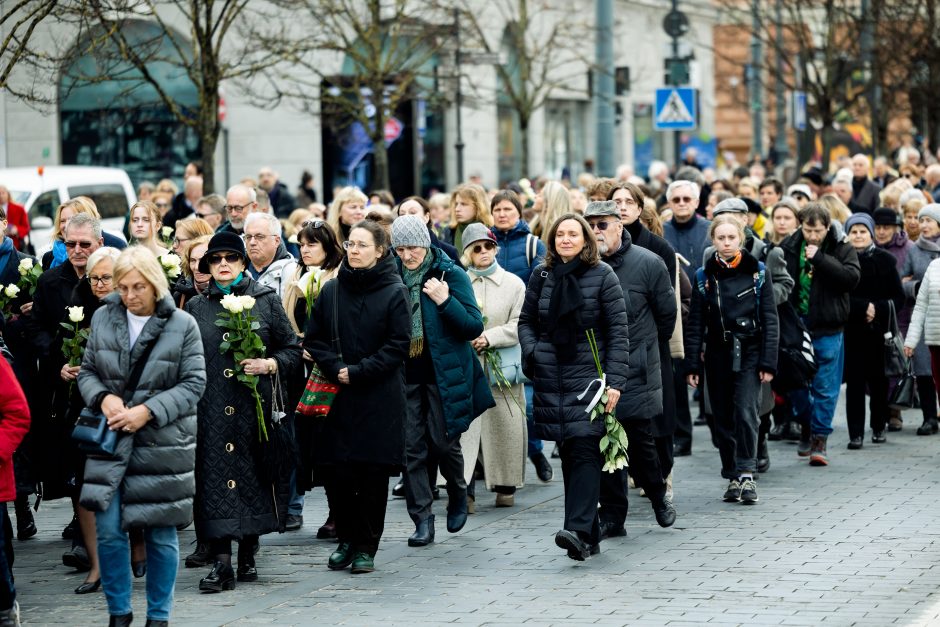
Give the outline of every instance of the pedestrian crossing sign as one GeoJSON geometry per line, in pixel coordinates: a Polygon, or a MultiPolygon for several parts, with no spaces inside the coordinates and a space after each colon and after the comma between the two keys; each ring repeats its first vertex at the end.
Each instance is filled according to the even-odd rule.
{"type": "Polygon", "coordinates": [[[690,88],[669,87],[656,90],[656,104],[654,112],[654,130],[694,130],[697,125],[697,104],[696,89],[690,88]]]}

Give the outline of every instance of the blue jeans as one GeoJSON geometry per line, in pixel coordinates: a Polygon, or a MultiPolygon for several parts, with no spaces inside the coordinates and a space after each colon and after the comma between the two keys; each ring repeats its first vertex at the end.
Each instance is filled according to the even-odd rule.
{"type": "MultiPolygon", "coordinates": [[[[121,495],[118,489],[106,511],[96,513],[98,552],[102,582],[110,615],[119,616],[131,613],[132,576],[129,539],[126,531],[121,529],[121,495]]],[[[173,603],[175,585],[179,563],[179,551],[177,531],[174,527],[155,527],[145,529],[147,564],[146,587],[148,607],[147,618],[153,620],[168,621],[173,603]]]]}
{"type": "Polygon", "coordinates": [[[815,357],[819,368],[809,388],[794,391],[790,396],[794,414],[802,424],[810,423],[811,434],[827,436],[833,432],[832,425],[842,381],[844,365],[843,333],[817,337],[813,339],[815,357]]]}
{"type": "Polygon", "coordinates": [[[542,440],[532,435],[533,431],[533,397],[534,391],[531,383],[525,383],[524,388],[526,403],[527,431],[528,435],[528,446],[527,455],[530,457],[543,451],[543,444],[542,440]]]}
{"type": "MultiPolygon", "coordinates": [[[[297,492],[296,469],[291,475],[289,486],[290,492],[290,499],[288,505],[288,514],[291,515],[301,516],[303,514],[304,502],[304,495],[297,492]]],[[[291,418],[284,421],[290,433],[292,439],[296,440],[296,428],[295,421],[291,418]]]]}

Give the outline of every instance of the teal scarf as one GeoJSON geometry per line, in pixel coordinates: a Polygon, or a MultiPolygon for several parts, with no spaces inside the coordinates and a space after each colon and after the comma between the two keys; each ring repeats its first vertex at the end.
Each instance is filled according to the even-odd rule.
{"type": "Polygon", "coordinates": [[[228,295],[232,293],[233,288],[241,282],[244,277],[244,272],[241,272],[232,283],[227,286],[223,286],[216,281],[212,280],[215,284],[224,294],[228,295]]]}
{"type": "Polygon", "coordinates": [[[419,357],[423,352],[423,324],[421,310],[421,296],[423,279],[434,260],[433,251],[428,249],[425,259],[419,267],[414,270],[410,270],[403,265],[402,269],[404,282],[409,292],[412,312],[411,335],[411,343],[408,357],[419,357]]]}
{"type": "Polygon", "coordinates": [[[484,269],[479,269],[473,266],[468,266],[467,270],[475,277],[487,277],[491,276],[498,270],[499,266],[498,262],[495,261],[488,267],[484,269]]]}

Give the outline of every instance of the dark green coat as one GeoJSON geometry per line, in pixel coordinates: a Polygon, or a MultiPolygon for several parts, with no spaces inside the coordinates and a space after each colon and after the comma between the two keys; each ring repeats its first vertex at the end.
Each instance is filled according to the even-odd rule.
{"type": "MultiPolygon", "coordinates": [[[[444,413],[447,439],[454,439],[467,430],[473,420],[495,404],[487,378],[469,342],[481,335],[484,329],[483,320],[467,274],[439,249],[432,247],[429,252],[434,258],[421,284],[433,277],[447,282],[451,296],[439,307],[422,291],[421,308],[425,342],[429,347],[444,413]]],[[[396,259],[401,272],[401,259],[396,259]]]]}

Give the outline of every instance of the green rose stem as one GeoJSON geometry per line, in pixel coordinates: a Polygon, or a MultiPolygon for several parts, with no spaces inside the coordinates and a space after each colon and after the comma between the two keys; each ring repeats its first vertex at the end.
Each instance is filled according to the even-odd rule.
{"type": "MultiPolygon", "coordinates": [[[[627,454],[628,440],[624,429],[615,416],[613,412],[606,412],[605,408],[609,397],[605,388],[599,401],[591,410],[591,423],[597,418],[602,418],[605,426],[605,435],[601,438],[599,446],[604,462],[603,470],[613,473],[617,470],[626,466],[628,458],[627,454]]],[[[603,379],[604,375],[599,356],[599,351],[594,330],[589,328],[586,333],[589,344],[599,379],[603,379]]]]}
{"type": "Polygon", "coordinates": [[[237,313],[226,310],[220,313],[220,319],[214,323],[219,326],[228,330],[220,346],[220,353],[232,351],[234,357],[236,377],[239,382],[251,389],[255,402],[255,407],[258,425],[259,442],[269,440],[264,418],[264,414],[260,396],[257,389],[258,378],[245,372],[244,367],[240,362],[246,359],[263,357],[265,348],[259,336],[255,332],[260,326],[250,314],[250,308],[246,308],[237,313]]]}
{"type": "Polygon", "coordinates": [[[512,416],[512,410],[509,404],[510,397],[524,415],[525,411],[519,403],[517,397],[509,394],[512,386],[502,369],[501,357],[495,349],[488,347],[483,352],[484,362],[485,368],[491,372],[496,381],[496,386],[502,394],[509,410],[512,416]]]}

